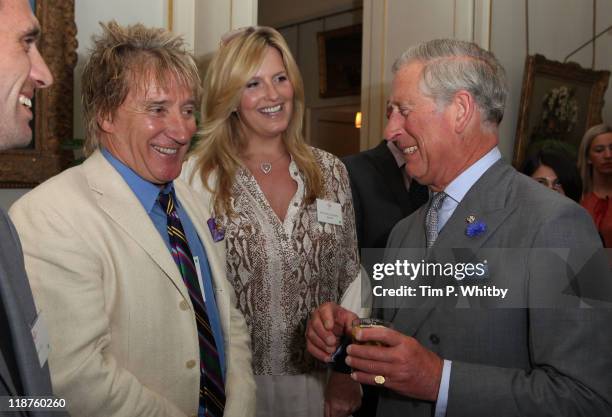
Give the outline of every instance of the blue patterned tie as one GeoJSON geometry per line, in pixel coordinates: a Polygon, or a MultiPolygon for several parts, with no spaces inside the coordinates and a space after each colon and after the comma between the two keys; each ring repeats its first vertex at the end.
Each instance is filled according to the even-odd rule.
{"type": "Polygon", "coordinates": [[[167,194],[160,193],[158,199],[167,216],[167,227],[172,255],[181,273],[184,283],[188,290],[194,310],[199,338],[200,362],[201,375],[200,380],[199,403],[200,409],[206,409],[205,417],[222,417],[225,404],[225,397],[224,386],[218,352],[200,289],[198,277],[192,255],[180,220],[177,213],[171,193],[167,194]]]}

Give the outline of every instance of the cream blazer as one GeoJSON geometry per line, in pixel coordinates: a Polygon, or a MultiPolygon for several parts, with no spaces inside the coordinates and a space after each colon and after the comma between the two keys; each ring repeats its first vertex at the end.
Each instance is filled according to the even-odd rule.
{"type": "MultiPolygon", "coordinates": [[[[197,415],[198,406],[199,374],[199,350],[196,325],[190,299],[178,269],[162,238],[137,198],[123,179],[98,150],[81,165],[57,175],[26,194],[9,211],[23,244],[26,267],[38,309],[42,311],[49,331],[51,348],[49,363],[55,394],[67,400],[67,407],[72,416],[100,417],[175,416],[197,415]]],[[[243,315],[236,309],[234,291],[225,277],[224,241],[214,243],[206,224],[210,214],[200,193],[197,199],[185,182],[176,179],[175,186],[178,198],[193,222],[208,255],[224,338],[226,357],[226,417],[253,416],[255,407],[255,387],[251,367],[250,341],[243,315]]]]}

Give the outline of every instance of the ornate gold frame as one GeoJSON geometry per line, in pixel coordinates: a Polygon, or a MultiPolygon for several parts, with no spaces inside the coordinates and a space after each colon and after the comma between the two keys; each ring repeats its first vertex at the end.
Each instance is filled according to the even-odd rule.
{"type": "Polygon", "coordinates": [[[534,97],[538,85],[546,80],[550,80],[558,85],[579,86],[588,90],[588,98],[580,103],[579,109],[584,113],[582,120],[585,127],[583,131],[577,133],[579,137],[577,142],[587,128],[602,121],[601,112],[604,104],[603,98],[608,86],[610,71],[604,70],[597,71],[583,68],[575,62],[563,63],[546,59],[543,55],[536,54],[526,58],[521,97],[514,149],[513,166],[520,168],[531,141],[530,137],[533,126],[530,125],[530,118],[533,112],[537,112],[542,97],[534,97]]]}
{"type": "Polygon", "coordinates": [[[74,0],[37,0],[36,5],[36,15],[41,25],[42,32],[39,46],[41,53],[54,77],[54,84],[49,88],[37,91],[35,96],[34,141],[33,147],[0,152],[0,188],[28,188],[34,186],[65,169],[72,161],[72,151],[61,149],[61,142],[66,139],[72,139],[73,113],[73,74],[77,59],[76,25],[74,18],[74,0]]]}

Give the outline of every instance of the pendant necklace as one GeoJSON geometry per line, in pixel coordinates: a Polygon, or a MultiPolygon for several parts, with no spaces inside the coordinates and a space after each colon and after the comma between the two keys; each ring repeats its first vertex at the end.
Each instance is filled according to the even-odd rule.
{"type": "Polygon", "coordinates": [[[285,154],[282,154],[281,156],[274,160],[269,162],[263,162],[259,164],[259,167],[263,174],[267,175],[271,172],[272,168],[272,165],[280,160],[284,157],[285,157],[285,154]]]}

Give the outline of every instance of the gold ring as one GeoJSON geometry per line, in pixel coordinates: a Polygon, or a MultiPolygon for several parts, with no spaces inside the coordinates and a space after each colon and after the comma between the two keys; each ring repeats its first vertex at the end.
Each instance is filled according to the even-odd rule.
{"type": "Polygon", "coordinates": [[[386,381],[385,377],[381,375],[378,375],[374,377],[374,382],[379,385],[384,385],[386,381]]]}

